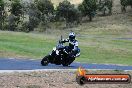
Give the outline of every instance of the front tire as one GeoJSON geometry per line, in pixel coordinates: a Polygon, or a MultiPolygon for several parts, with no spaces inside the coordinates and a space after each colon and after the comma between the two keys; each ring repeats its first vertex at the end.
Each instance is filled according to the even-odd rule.
{"type": "Polygon", "coordinates": [[[42,66],[46,66],[50,63],[49,62],[48,56],[46,56],[42,59],[41,64],[42,66]]]}

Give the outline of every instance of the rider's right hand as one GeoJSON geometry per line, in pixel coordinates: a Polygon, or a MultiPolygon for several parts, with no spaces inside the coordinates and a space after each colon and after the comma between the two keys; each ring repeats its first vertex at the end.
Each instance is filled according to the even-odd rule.
{"type": "Polygon", "coordinates": [[[59,43],[62,43],[61,39],[60,41],[59,39],[59,43]]]}

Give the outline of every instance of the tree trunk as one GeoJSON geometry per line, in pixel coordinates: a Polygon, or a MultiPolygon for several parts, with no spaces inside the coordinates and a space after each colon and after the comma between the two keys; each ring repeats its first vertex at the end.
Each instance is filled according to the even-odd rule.
{"type": "Polygon", "coordinates": [[[125,13],[126,11],[126,6],[122,6],[121,9],[121,11],[125,13]]]}
{"type": "Polygon", "coordinates": [[[0,11],[0,30],[2,30],[2,11],[0,11]]]}
{"type": "Polygon", "coordinates": [[[92,19],[92,16],[90,14],[89,16],[89,20],[91,23],[92,19]]]}

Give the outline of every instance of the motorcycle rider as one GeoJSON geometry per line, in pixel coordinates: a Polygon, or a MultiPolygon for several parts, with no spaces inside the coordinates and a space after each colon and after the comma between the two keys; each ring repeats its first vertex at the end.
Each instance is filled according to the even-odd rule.
{"type": "Polygon", "coordinates": [[[76,36],[74,32],[70,32],[69,34],[69,38],[65,39],[62,40],[62,43],[69,42],[69,46],[66,46],[65,49],[69,51],[68,52],[72,51],[73,55],[73,57],[77,57],[80,56],[80,49],[78,47],[78,42],[75,38],[76,36]]]}

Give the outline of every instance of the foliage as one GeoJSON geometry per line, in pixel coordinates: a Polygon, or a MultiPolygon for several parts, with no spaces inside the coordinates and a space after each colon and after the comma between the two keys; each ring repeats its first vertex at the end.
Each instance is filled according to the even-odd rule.
{"type": "Polygon", "coordinates": [[[92,21],[92,18],[95,16],[97,8],[97,0],[85,0],[82,2],[83,3],[79,5],[78,8],[82,13],[84,16],[88,16],[90,21],[92,21]]]}
{"type": "Polygon", "coordinates": [[[45,28],[48,24],[49,22],[53,21],[54,15],[54,8],[53,3],[49,0],[36,0],[35,3],[37,8],[40,13],[40,21],[42,25],[40,26],[45,26],[44,28],[45,30],[45,28]]]}
{"type": "Polygon", "coordinates": [[[106,14],[107,10],[109,12],[107,14],[110,15],[112,14],[113,1],[111,0],[99,0],[98,8],[99,10],[100,11],[104,14],[102,15],[106,15],[106,14]]]}
{"type": "Polygon", "coordinates": [[[120,0],[120,2],[122,6],[121,8],[122,12],[126,12],[126,7],[128,6],[132,6],[132,0],[120,0]]]}
{"type": "Polygon", "coordinates": [[[76,8],[75,7],[75,6],[68,1],[66,0],[62,1],[64,2],[60,2],[58,7],[57,8],[56,16],[59,18],[64,18],[66,22],[66,24],[76,21],[79,21],[78,17],[79,19],[79,13],[80,13],[78,9],[76,8]]]}
{"type": "Polygon", "coordinates": [[[46,14],[47,15],[51,13],[53,13],[54,9],[53,2],[52,4],[50,0],[39,0],[36,2],[38,10],[41,11],[42,14],[46,14]]]}
{"type": "MultiPolygon", "coordinates": [[[[61,26],[62,29],[64,27],[63,23],[66,24],[66,28],[68,27],[72,27],[76,26],[76,24],[80,23],[82,19],[82,17],[88,17],[91,22],[93,18],[95,16],[97,12],[96,12],[97,10],[101,11],[103,15],[108,15],[112,14],[112,8],[113,4],[112,0],[83,0],[83,1],[78,7],[73,4],[71,4],[69,0],[64,0],[61,2],[59,4],[55,9],[54,6],[52,2],[52,0],[32,0],[35,2],[26,3],[25,1],[21,0],[9,0],[7,3],[6,0],[0,0],[0,30],[3,30],[8,29],[12,31],[26,31],[24,32],[34,31],[35,28],[38,29],[44,30],[50,28],[49,24],[54,24],[55,22],[59,22],[63,27],[61,26]]],[[[120,2],[122,6],[122,11],[126,11],[126,7],[128,6],[132,6],[132,0],[120,0],[120,2]]]]}
{"type": "Polygon", "coordinates": [[[33,31],[35,27],[38,27],[36,26],[40,23],[41,17],[41,13],[38,9],[36,5],[37,4],[31,3],[29,9],[28,13],[29,17],[29,19],[28,26],[24,26],[28,28],[25,28],[29,30],[29,31],[33,31]]]}
{"type": "Polygon", "coordinates": [[[20,16],[22,13],[22,6],[20,2],[20,0],[12,0],[11,3],[11,10],[10,8],[11,14],[14,14],[16,16],[20,16]]]}
{"type": "Polygon", "coordinates": [[[5,4],[4,6],[4,1],[2,0],[0,0],[0,29],[3,30],[4,20],[4,15],[5,11],[4,8],[5,4]]]}
{"type": "Polygon", "coordinates": [[[15,23],[16,16],[12,14],[10,14],[8,18],[8,26],[10,31],[15,31],[17,26],[16,21],[15,23]]]}
{"type": "Polygon", "coordinates": [[[17,30],[17,26],[18,28],[20,21],[21,23],[21,17],[23,13],[22,12],[22,6],[20,0],[11,0],[11,10],[10,8],[11,15],[10,13],[11,17],[9,17],[9,28],[12,32],[13,31],[17,30]]]}

